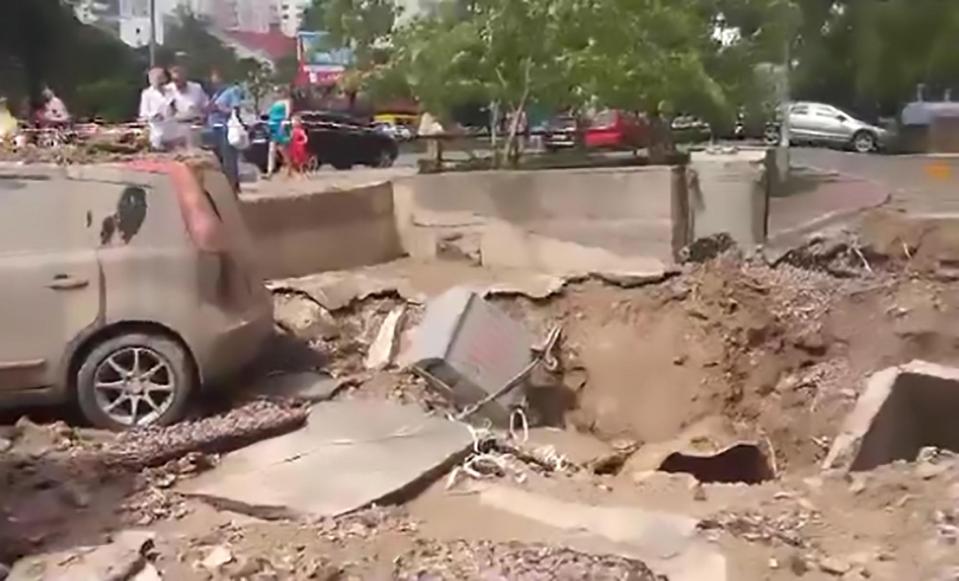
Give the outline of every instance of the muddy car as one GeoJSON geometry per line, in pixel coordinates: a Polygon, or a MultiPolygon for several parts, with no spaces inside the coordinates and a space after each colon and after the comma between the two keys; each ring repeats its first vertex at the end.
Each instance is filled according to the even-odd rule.
{"type": "Polygon", "coordinates": [[[161,161],[62,167],[0,165],[0,353],[0,406],[76,402],[87,420],[99,427],[114,429],[175,423],[185,415],[190,400],[202,387],[215,385],[253,360],[272,331],[272,306],[253,259],[252,244],[242,219],[239,204],[223,174],[214,165],[161,161]]]}

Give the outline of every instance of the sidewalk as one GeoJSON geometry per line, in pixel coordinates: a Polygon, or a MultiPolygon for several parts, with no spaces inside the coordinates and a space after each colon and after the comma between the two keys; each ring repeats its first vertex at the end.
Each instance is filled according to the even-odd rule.
{"type": "Polygon", "coordinates": [[[888,188],[865,179],[845,176],[837,173],[801,168],[795,168],[783,195],[770,197],[767,227],[767,247],[774,248],[796,244],[810,234],[823,228],[843,222],[867,210],[880,206],[888,201],[891,193],[888,188]]]}

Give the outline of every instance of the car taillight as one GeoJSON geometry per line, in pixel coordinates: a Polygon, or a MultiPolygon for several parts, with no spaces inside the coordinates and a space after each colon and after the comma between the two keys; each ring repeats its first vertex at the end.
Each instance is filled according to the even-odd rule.
{"type": "Polygon", "coordinates": [[[135,169],[157,173],[167,173],[173,183],[182,218],[192,242],[202,252],[219,253],[225,251],[224,231],[219,217],[208,196],[193,171],[186,163],[177,161],[163,161],[143,160],[130,163],[135,169]]]}

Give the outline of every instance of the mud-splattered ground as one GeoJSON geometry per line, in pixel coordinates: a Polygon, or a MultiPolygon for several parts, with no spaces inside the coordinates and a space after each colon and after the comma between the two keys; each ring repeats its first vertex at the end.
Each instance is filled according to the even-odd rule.
{"type": "MultiPolygon", "coordinates": [[[[593,282],[571,284],[551,299],[499,298],[495,302],[542,336],[550,326],[562,322],[561,374],[539,378],[533,412],[556,428],[533,430],[526,449],[550,445],[569,462],[555,471],[511,457],[512,469],[491,480],[566,501],[670,511],[700,519],[699,530],[726,554],[731,579],[759,580],[814,579],[954,579],[959,566],[959,464],[950,453],[852,475],[818,469],[845,415],[852,409],[869,372],[918,358],[949,365],[959,365],[959,277],[951,276],[950,239],[940,223],[906,227],[894,217],[876,215],[850,242],[822,241],[774,267],[731,254],[694,266],[662,283],[629,289],[593,282]],[[766,454],[777,478],[756,485],[697,483],[690,475],[656,472],[665,449],[716,451],[738,440],[752,442],[766,454]]],[[[601,545],[583,554],[566,548],[570,538],[554,528],[483,505],[468,478],[448,490],[444,479],[402,508],[366,510],[348,517],[311,522],[265,522],[213,508],[171,492],[172,484],[214,465],[216,450],[186,455],[160,466],[84,464],[90,451],[116,451],[130,445],[134,457],[151,453],[147,443],[59,426],[23,427],[1,433],[4,485],[0,513],[8,525],[0,559],[104,540],[112,531],[133,526],[158,532],[153,563],[166,579],[535,579],[612,578],[649,579],[644,567],[601,545]]],[[[323,367],[341,377],[355,377],[335,397],[387,397],[435,408],[445,403],[401,370],[365,371],[362,362],[380,324],[400,297],[378,296],[331,313],[301,296],[277,295],[278,316],[289,343],[306,352],[273,361],[280,368],[323,367]]],[[[272,404],[278,417],[298,413],[293,406],[272,404]]],[[[411,304],[407,327],[415,324],[422,308],[411,304]]],[[[177,442],[176,432],[157,433],[160,442],[177,442]]]]}

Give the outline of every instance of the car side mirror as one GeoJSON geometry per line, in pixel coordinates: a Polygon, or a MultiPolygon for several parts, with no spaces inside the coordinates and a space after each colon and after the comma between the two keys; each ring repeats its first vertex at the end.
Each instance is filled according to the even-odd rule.
{"type": "Polygon", "coordinates": [[[845,123],[847,120],[848,122],[848,117],[842,114],[838,114],[836,117],[840,122],[845,123]]]}

